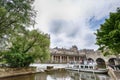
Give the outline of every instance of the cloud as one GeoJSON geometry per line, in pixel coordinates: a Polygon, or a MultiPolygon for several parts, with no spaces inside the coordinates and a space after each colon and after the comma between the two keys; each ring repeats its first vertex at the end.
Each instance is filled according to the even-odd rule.
{"type": "Polygon", "coordinates": [[[77,45],[79,49],[87,48],[91,48],[96,49],[99,47],[95,45],[95,35],[93,34],[100,26],[100,24],[104,23],[105,18],[107,18],[109,17],[109,13],[112,12],[116,11],[116,8],[120,6],[120,0],[35,0],[35,8],[38,12],[38,14],[36,20],[37,22],[36,27],[46,33],[49,33],[51,36],[51,46],[52,48],[57,46],[60,47],[70,48],[73,45],[77,45]]]}
{"type": "Polygon", "coordinates": [[[62,20],[51,20],[49,27],[50,25],[49,30],[51,33],[55,33],[55,35],[58,34],[62,33],[64,29],[64,28],[68,23],[66,21],[62,20]]]}

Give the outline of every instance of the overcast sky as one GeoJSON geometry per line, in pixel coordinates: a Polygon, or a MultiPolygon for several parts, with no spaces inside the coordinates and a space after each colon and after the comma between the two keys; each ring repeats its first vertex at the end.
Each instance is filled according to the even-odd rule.
{"type": "Polygon", "coordinates": [[[96,49],[99,47],[94,43],[96,42],[94,33],[97,31],[95,30],[100,28],[100,24],[104,23],[105,19],[109,17],[109,13],[111,12],[115,12],[117,7],[120,7],[120,0],[35,0],[35,8],[38,12],[37,11],[37,16],[36,21],[37,23],[35,27],[40,30],[46,33],[50,34],[51,38],[51,43],[50,47],[53,48],[57,46],[58,47],[70,48],[73,45],[78,45],[76,46],[80,49],[96,49]]]}

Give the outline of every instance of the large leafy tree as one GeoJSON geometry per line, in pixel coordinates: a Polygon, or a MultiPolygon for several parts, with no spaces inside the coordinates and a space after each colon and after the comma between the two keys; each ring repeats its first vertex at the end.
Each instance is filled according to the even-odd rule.
{"type": "Polygon", "coordinates": [[[6,44],[3,42],[8,39],[5,38],[8,38],[9,34],[10,36],[12,32],[13,33],[15,29],[18,29],[19,31],[20,28],[23,29],[30,26],[30,25],[34,25],[35,21],[34,22],[35,14],[36,12],[34,10],[32,5],[34,1],[35,0],[0,0],[0,43],[6,44]]]}
{"type": "Polygon", "coordinates": [[[30,63],[34,62],[39,59],[42,62],[47,59],[49,59],[49,47],[50,41],[48,37],[48,35],[42,33],[36,30],[31,30],[33,31],[28,30],[28,27],[33,26],[34,26],[35,22],[35,18],[36,12],[33,7],[33,4],[34,0],[0,0],[0,54],[1,52],[0,57],[3,60],[12,67],[22,67],[29,66],[30,63]]]}
{"type": "Polygon", "coordinates": [[[117,11],[118,12],[114,12],[110,13],[110,17],[109,18],[105,20],[105,23],[101,25],[100,29],[98,29],[96,34],[97,38],[96,37],[97,41],[96,44],[100,46],[100,48],[99,49],[103,51],[104,55],[116,55],[117,57],[118,58],[119,58],[120,52],[120,8],[118,8],[117,11]]]}
{"type": "Polygon", "coordinates": [[[31,30],[33,31],[26,30],[28,31],[24,33],[14,34],[14,36],[10,37],[9,46],[7,51],[3,52],[3,58],[6,62],[6,63],[10,65],[10,67],[23,67],[30,66],[28,65],[36,61],[37,60],[41,60],[39,61],[43,62],[48,59],[49,59],[49,43],[50,45],[49,35],[41,33],[40,32],[36,30],[31,30]]]}

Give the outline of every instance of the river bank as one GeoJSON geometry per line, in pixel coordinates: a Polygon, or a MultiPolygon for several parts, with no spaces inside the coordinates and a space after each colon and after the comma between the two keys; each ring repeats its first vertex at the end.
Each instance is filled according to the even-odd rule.
{"type": "Polygon", "coordinates": [[[0,70],[0,78],[10,77],[15,76],[25,75],[28,74],[32,74],[36,73],[36,68],[34,67],[20,68],[13,68],[1,67],[0,70]]]}
{"type": "Polygon", "coordinates": [[[57,71],[66,70],[64,69],[66,65],[64,64],[31,64],[33,65],[30,65],[30,67],[25,68],[27,67],[23,68],[14,68],[0,67],[0,78],[10,77],[17,76],[25,75],[39,73],[46,72],[57,71]]]}

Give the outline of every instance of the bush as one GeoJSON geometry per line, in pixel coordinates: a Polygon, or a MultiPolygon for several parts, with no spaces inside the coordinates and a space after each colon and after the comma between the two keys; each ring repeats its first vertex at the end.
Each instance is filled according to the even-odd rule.
{"type": "Polygon", "coordinates": [[[28,67],[30,64],[31,63],[35,62],[34,61],[33,57],[31,55],[20,53],[7,53],[7,55],[6,53],[4,57],[5,59],[7,64],[11,67],[28,67]]]}

